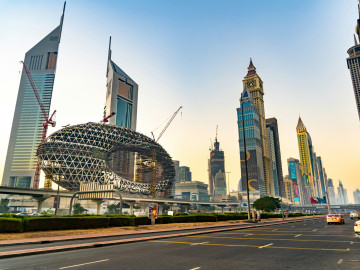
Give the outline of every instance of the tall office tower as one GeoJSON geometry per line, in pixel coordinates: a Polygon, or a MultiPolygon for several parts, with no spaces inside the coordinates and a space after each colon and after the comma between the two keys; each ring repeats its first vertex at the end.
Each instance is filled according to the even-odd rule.
{"type": "Polygon", "coordinates": [[[210,196],[221,195],[226,195],[226,186],[225,167],[224,152],[220,150],[219,146],[219,142],[217,140],[217,134],[215,138],[214,146],[211,150],[210,155],[210,159],[208,160],[209,182],[209,194],[210,196]]]}
{"type": "Polygon", "coordinates": [[[303,181],[301,169],[301,165],[298,159],[290,158],[287,159],[288,167],[289,178],[292,182],[293,191],[294,197],[294,203],[304,205],[302,204],[308,203],[310,199],[310,195],[308,194],[304,184],[303,181]]]}
{"type": "Polygon", "coordinates": [[[173,160],[173,164],[175,169],[175,177],[174,182],[176,183],[180,182],[179,170],[180,166],[180,162],[176,160],[173,160]]]}
{"type": "MultiPolygon", "coordinates": [[[[319,176],[318,170],[317,157],[315,152],[313,152],[312,155],[312,162],[313,176],[315,191],[315,195],[316,197],[320,197],[321,192],[321,188],[319,176]]],[[[314,151],[314,149],[312,146],[312,151],[314,151]]]]}
{"type": "Polygon", "coordinates": [[[285,195],[285,199],[286,198],[293,203],[294,203],[294,194],[293,185],[293,181],[285,177],[284,181],[285,193],[284,191],[285,195]]]}
{"type": "Polygon", "coordinates": [[[321,158],[320,156],[317,157],[317,161],[319,176],[320,183],[321,189],[321,193],[323,194],[319,195],[323,197],[326,196],[326,191],[324,175],[324,171],[321,158]]]}
{"type": "MultiPolygon", "coordinates": [[[[21,77],[17,100],[14,115],[2,182],[3,186],[28,188],[32,187],[37,188],[39,184],[39,169],[36,173],[36,168],[38,163],[36,155],[37,148],[42,138],[44,118],[36,97],[34,93],[25,71],[23,70],[21,77]]],[[[24,62],[30,72],[34,81],[48,119],[51,102],[56,70],[58,51],[62,30],[65,7],[65,3],[63,13],[61,17],[60,24],[26,53],[24,62]]]]}
{"type": "Polygon", "coordinates": [[[337,202],[335,192],[335,188],[333,184],[333,181],[330,177],[327,182],[328,195],[329,203],[332,204],[336,204],[337,202]]]}
{"type": "Polygon", "coordinates": [[[338,202],[341,204],[346,204],[346,198],[344,188],[342,183],[340,179],[339,181],[339,185],[337,189],[338,191],[338,202]]]}
{"type": "Polygon", "coordinates": [[[283,175],[281,157],[279,136],[277,120],[276,118],[267,118],[266,121],[266,126],[268,130],[269,145],[271,161],[274,186],[274,196],[280,196],[284,197],[284,188],[283,175]]]}
{"type": "Polygon", "coordinates": [[[356,204],[360,204],[360,191],[359,189],[355,189],[357,190],[353,192],[354,199],[354,203],[356,204]]]}
{"type": "MultiPolygon", "coordinates": [[[[347,59],[347,65],[350,72],[354,91],[355,99],[357,107],[358,114],[360,120],[360,46],[358,43],[356,36],[354,34],[354,39],[355,45],[350,48],[349,48],[347,52],[349,56],[347,59]]],[[[359,40],[360,40],[360,4],[358,4],[359,15],[359,19],[357,19],[357,22],[355,30],[359,40]]]]}
{"type": "MultiPolygon", "coordinates": [[[[112,53],[111,48],[111,38],[110,36],[109,43],[106,78],[107,76],[107,85],[106,100],[104,110],[104,116],[107,116],[114,112],[117,113],[109,119],[109,124],[120,126],[134,130],[136,130],[137,112],[138,86],[123,70],[112,61],[111,57],[112,53]]],[[[135,154],[119,150],[112,153],[108,161],[113,170],[119,175],[129,180],[133,180],[134,178],[135,154]]],[[[146,158],[138,154],[136,157],[137,170],[136,175],[139,176],[143,173],[142,168],[142,163],[146,162],[146,158]]],[[[138,181],[140,177],[136,177],[134,181],[138,181]]]]}
{"type": "Polygon", "coordinates": [[[267,195],[272,196],[274,195],[272,191],[274,190],[271,169],[272,171],[271,165],[270,152],[269,150],[268,135],[266,127],[265,116],[264,102],[263,95],[264,97],[263,83],[261,79],[257,73],[256,74],[256,69],[252,62],[250,58],[250,64],[248,68],[248,72],[243,81],[243,86],[248,88],[254,101],[255,106],[258,108],[259,116],[260,128],[260,132],[262,147],[263,166],[265,186],[267,195]]]}
{"type": "Polygon", "coordinates": [[[192,174],[189,167],[185,166],[180,166],[179,169],[179,182],[191,182],[192,180],[192,174]]]}
{"type": "MultiPolygon", "coordinates": [[[[314,197],[315,195],[312,171],[311,154],[309,144],[309,135],[300,117],[299,118],[298,123],[296,128],[298,141],[299,152],[301,167],[302,175],[302,179],[304,184],[305,192],[311,196],[309,197],[314,197]]],[[[309,203],[309,201],[308,200],[305,204],[309,203]]]]}
{"type": "Polygon", "coordinates": [[[247,192],[246,177],[246,171],[248,175],[249,193],[260,197],[267,196],[264,179],[263,158],[260,122],[259,110],[255,104],[255,102],[246,86],[245,85],[240,102],[240,108],[237,108],[237,119],[239,140],[240,156],[241,178],[241,189],[243,194],[247,192]],[[244,140],[244,129],[245,131],[245,143],[244,140]],[[245,164],[245,156],[247,161],[245,164]],[[246,149],[246,156],[245,153],[245,147],[246,149]],[[247,172],[246,169],[246,163],[247,165],[247,172]]]}

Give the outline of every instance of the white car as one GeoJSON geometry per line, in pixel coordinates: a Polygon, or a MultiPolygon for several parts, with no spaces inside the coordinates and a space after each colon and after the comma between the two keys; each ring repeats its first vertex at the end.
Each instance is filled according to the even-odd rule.
{"type": "Polygon", "coordinates": [[[354,228],[355,236],[360,237],[360,221],[356,221],[354,224],[354,228]]]}
{"type": "Polygon", "coordinates": [[[350,213],[350,218],[353,219],[359,219],[359,212],[354,212],[350,213]]]}

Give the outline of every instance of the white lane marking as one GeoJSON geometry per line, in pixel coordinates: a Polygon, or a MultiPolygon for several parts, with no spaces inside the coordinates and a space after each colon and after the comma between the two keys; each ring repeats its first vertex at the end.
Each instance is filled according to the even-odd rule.
{"type": "Polygon", "coordinates": [[[249,234],[243,235],[245,236],[249,236],[254,234],[251,234],[253,233],[249,234]]]}
{"type": "Polygon", "coordinates": [[[81,264],[73,265],[60,268],[58,269],[64,269],[76,267],[86,265],[97,263],[102,262],[109,261],[109,259],[105,259],[103,260],[95,261],[81,264]]]}
{"type": "Polygon", "coordinates": [[[313,231],[317,231],[317,229],[313,229],[315,230],[311,230],[313,231]]]}
{"type": "Polygon", "coordinates": [[[327,226],[323,227],[325,228],[329,227],[327,226]]]}
{"type": "Polygon", "coordinates": [[[299,235],[295,235],[294,237],[298,237],[302,235],[303,234],[297,234],[299,235]]]}
{"type": "Polygon", "coordinates": [[[259,247],[259,249],[269,246],[273,245],[273,243],[272,243],[259,247]]]}
{"type": "Polygon", "coordinates": [[[191,246],[205,244],[210,242],[200,242],[202,243],[197,243],[191,244],[191,246]]]}
{"type": "Polygon", "coordinates": [[[275,230],[271,230],[273,231],[277,231],[279,229],[273,229],[275,230]]]}
{"type": "Polygon", "coordinates": [[[191,269],[189,270],[196,270],[202,268],[200,267],[196,267],[191,269]]]}
{"type": "Polygon", "coordinates": [[[296,226],[292,226],[290,227],[294,227],[296,226]]]}
{"type": "Polygon", "coordinates": [[[338,259],[340,260],[336,263],[340,265],[343,261],[343,259],[338,259]]]}
{"type": "Polygon", "coordinates": [[[350,248],[347,248],[347,251],[350,251],[350,248]]]}
{"type": "Polygon", "coordinates": [[[354,242],[349,243],[352,244],[354,244],[354,242]]]}
{"type": "Polygon", "coordinates": [[[304,226],[308,224],[303,224],[304,226]]]}

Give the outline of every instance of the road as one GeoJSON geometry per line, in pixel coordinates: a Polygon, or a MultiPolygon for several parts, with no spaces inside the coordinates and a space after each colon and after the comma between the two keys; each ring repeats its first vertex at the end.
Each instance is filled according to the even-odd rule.
{"type": "Polygon", "coordinates": [[[154,240],[150,241],[103,247],[62,252],[5,259],[0,259],[0,269],[151,269],[171,269],[192,270],[215,269],[360,269],[360,240],[354,237],[352,220],[346,219],[346,225],[327,225],[324,219],[310,219],[299,222],[248,229],[235,230],[154,240]]]}

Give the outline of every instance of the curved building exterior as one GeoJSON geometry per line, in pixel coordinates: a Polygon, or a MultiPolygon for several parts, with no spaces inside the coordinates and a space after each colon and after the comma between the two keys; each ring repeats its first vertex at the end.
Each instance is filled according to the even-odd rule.
{"type": "Polygon", "coordinates": [[[150,194],[152,169],[152,151],[156,151],[157,170],[156,173],[156,191],[169,195],[174,180],[175,172],[171,157],[161,146],[150,138],[144,135],[123,127],[98,123],[85,123],[64,128],[49,136],[44,143],[40,144],[37,153],[41,167],[45,174],[62,187],[66,189],[75,191],[79,190],[80,182],[97,182],[101,184],[112,184],[121,191],[128,192],[135,194],[150,194]],[[141,159],[141,175],[135,183],[132,179],[127,178],[128,173],[123,168],[111,161],[116,157],[118,152],[136,153],[141,159]]]}

